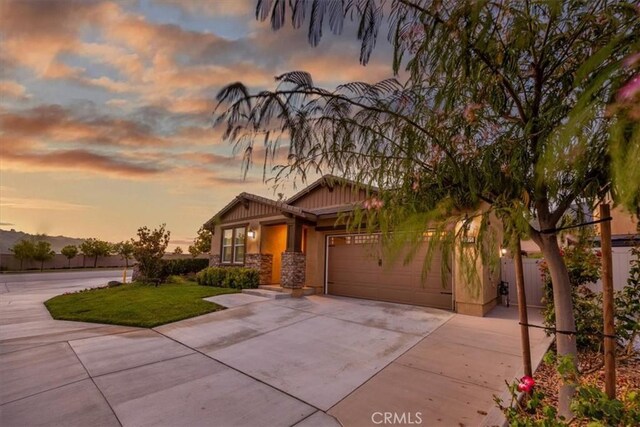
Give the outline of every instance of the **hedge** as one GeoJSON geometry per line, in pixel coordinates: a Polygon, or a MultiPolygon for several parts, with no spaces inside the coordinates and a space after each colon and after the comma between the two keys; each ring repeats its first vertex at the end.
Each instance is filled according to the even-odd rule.
{"type": "Polygon", "coordinates": [[[200,258],[186,258],[184,259],[176,259],[162,260],[162,264],[160,278],[166,278],[172,275],[187,275],[191,273],[197,273],[208,266],[209,260],[200,258]]]}
{"type": "Polygon", "coordinates": [[[241,289],[253,288],[257,288],[259,284],[259,272],[255,269],[240,267],[209,267],[200,271],[196,276],[197,283],[204,286],[210,286],[241,289]]]}

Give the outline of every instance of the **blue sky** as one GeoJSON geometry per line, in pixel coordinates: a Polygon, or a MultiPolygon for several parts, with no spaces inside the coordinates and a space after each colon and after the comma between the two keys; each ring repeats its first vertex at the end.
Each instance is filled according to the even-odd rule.
{"type": "Polygon", "coordinates": [[[351,80],[376,81],[391,76],[389,48],[383,39],[367,68],[358,63],[359,45],[353,36],[354,28],[347,28],[344,36],[326,36],[316,49],[307,44],[305,31],[288,28],[273,33],[267,23],[255,21],[255,0],[182,1],[178,0],[110,1],[3,0],[0,4],[0,222],[3,229],[15,228],[26,232],[99,238],[117,242],[132,237],[139,226],[156,226],[164,222],[172,233],[172,246],[189,244],[200,225],[242,190],[273,198],[275,189],[262,182],[261,165],[255,165],[244,179],[240,156],[234,156],[232,147],[221,140],[221,129],[211,129],[215,93],[226,84],[240,80],[255,90],[274,87],[273,77],[285,71],[302,70],[311,72],[316,82],[329,88],[351,80]]]}

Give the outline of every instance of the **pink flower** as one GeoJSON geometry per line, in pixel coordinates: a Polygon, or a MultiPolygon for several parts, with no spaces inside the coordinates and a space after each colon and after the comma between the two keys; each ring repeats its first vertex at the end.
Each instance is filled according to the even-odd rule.
{"type": "Polygon", "coordinates": [[[529,376],[523,376],[520,380],[520,381],[517,387],[518,391],[527,393],[531,393],[535,385],[535,382],[533,378],[529,376]]]}
{"type": "Polygon", "coordinates": [[[629,68],[634,66],[635,64],[640,63],[640,52],[631,55],[626,58],[625,58],[623,62],[624,66],[629,68]]]}
{"type": "Polygon", "coordinates": [[[618,91],[617,96],[618,101],[621,102],[632,100],[640,91],[640,74],[635,76],[618,91]]]}
{"type": "Polygon", "coordinates": [[[463,116],[468,123],[474,123],[478,120],[477,119],[476,111],[480,109],[482,105],[475,103],[471,103],[466,106],[463,113],[463,116]]]}

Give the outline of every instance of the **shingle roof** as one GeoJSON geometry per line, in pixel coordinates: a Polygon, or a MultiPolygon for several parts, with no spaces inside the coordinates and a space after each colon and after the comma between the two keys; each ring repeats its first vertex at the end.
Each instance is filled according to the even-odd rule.
{"type": "Polygon", "coordinates": [[[315,214],[307,210],[298,207],[292,206],[282,201],[277,201],[253,194],[244,192],[237,196],[229,203],[204,224],[205,228],[210,229],[214,226],[217,220],[218,220],[226,213],[239,203],[248,200],[274,207],[284,213],[286,213],[305,219],[312,221],[316,221],[317,218],[315,214]]]}

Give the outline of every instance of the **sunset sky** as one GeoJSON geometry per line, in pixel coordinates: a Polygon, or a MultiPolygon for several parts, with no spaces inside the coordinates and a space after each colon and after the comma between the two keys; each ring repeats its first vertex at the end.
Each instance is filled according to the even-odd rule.
{"type": "Polygon", "coordinates": [[[240,80],[254,89],[274,88],[273,77],[288,70],[311,71],[315,82],[330,88],[350,80],[377,81],[391,76],[391,52],[383,36],[367,68],[358,64],[359,45],[352,25],[341,37],[325,37],[316,49],[307,44],[305,29],[272,31],[268,23],[255,21],[255,0],[58,1],[0,0],[0,228],[36,233],[99,238],[115,242],[132,237],[139,226],[165,223],[172,234],[172,246],[181,245],[185,250],[201,225],[242,190],[274,198],[274,190],[262,181],[262,165],[257,163],[245,181],[241,169],[241,155],[234,156],[232,146],[220,140],[221,129],[211,129],[214,96],[222,86],[240,80]]]}

